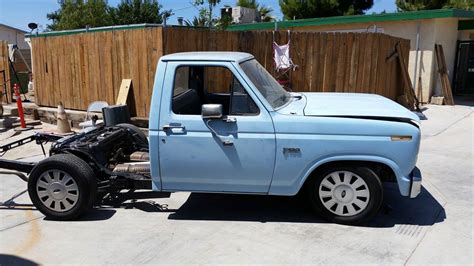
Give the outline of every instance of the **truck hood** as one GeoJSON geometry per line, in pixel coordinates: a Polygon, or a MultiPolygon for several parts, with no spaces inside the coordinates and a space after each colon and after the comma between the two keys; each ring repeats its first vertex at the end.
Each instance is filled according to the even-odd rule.
{"type": "Polygon", "coordinates": [[[372,119],[391,120],[401,120],[408,121],[413,120],[419,122],[419,117],[415,114],[399,104],[389,99],[382,96],[373,94],[351,93],[302,93],[303,99],[305,103],[303,110],[304,116],[320,116],[343,117],[348,117],[372,119]]]}

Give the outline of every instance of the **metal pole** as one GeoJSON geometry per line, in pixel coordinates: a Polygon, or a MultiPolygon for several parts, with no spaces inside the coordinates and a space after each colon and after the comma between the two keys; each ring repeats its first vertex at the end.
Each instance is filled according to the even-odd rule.
{"type": "Polygon", "coordinates": [[[26,127],[26,125],[22,103],[20,95],[20,89],[17,83],[15,83],[14,86],[14,92],[17,104],[18,110],[18,114],[20,118],[20,120],[21,128],[25,129],[26,127]]]}
{"type": "Polygon", "coordinates": [[[416,90],[417,77],[418,61],[419,48],[420,30],[420,23],[418,23],[417,26],[416,43],[416,47],[415,64],[414,71],[413,88],[415,92],[416,90]]]}

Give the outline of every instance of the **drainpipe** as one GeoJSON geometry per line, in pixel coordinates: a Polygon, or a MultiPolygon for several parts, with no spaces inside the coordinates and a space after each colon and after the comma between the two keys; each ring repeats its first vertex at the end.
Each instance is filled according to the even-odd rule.
{"type": "Polygon", "coordinates": [[[418,74],[417,68],[418,70],[418,59],[419,49],[420,31],[420,23],[419,21],[417,25],[416,42],[416,46],[415,63],[414,71],[413,88],[416,93],[417,74],[418,74]]]}

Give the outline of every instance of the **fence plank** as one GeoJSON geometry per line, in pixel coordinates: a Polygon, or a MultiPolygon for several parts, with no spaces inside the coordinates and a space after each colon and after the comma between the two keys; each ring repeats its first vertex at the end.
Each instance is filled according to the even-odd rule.
{"type": "Polygon", "coordinates": [[[11,100],[10,87],[10,82],[8,81],[10,76],[10,71],[8,57],[8,43],[5,41],[0,41],[0,71],[4,71],[5,75],[5,80],[3,79],[3,75],[0,74],[0,90],[2,94],[2,98],[1,101],[6,103],[11,100]],[[4,92],[8,93],[6,94],[8,95],[3,95],[4,92]]]}

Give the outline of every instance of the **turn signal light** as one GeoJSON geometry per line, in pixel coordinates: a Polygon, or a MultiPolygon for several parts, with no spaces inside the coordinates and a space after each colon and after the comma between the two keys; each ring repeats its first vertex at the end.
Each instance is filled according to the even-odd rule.
{"type": "Polygon", "coordinates": [[[391,136],[391,140],[394,141],[410,141],[412,140],[412,136],[391,136]]]}

